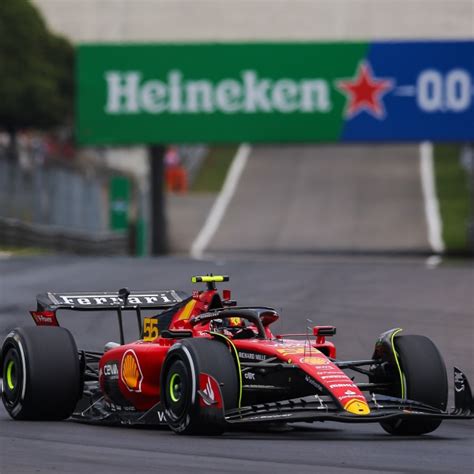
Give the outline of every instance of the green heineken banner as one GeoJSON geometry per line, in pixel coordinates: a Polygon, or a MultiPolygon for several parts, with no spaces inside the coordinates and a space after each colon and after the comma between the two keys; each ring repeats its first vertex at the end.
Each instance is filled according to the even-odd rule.
{"type": "Polygon", "coordinates": [[[474,74],[474,41],[426,42],[338,43],[177,44],[139,45],[84,45],[79,47],[77,70],[77,135],[80,142],[88,144],[114,144],[188,142],[305,142],[441,140],[474,140],[473,78],[474,74]]]}

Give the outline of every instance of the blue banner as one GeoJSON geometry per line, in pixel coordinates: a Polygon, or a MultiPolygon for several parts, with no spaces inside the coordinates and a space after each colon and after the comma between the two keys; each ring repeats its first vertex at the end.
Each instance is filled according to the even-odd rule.
{"type": "Polygon", "coordinates": [[[340,79],[335,87],[346,96],[346,105],[343,112],[344,124],[341,136],[341,141],[412,141],[421,140],[444,141],[474,141],[474,41],[427,41],[425,42],[383,42],[370,44],[366,58],[359,63],[352,78],[340,79]]]}

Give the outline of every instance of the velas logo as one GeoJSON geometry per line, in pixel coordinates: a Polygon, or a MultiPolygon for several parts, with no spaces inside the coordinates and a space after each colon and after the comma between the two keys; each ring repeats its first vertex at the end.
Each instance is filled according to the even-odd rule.
{"type": "Polygon", "coordinates": [[[215,397],[210,378],[208,378],[208,380],[206,384],[206,388],[203,391],[203,392],[207,397],[209,401],[204,400],[206,404],[210,405],[211,404],[215,401],[215,397]]]}
{"type": "Polygon", "coordinates": [[[122,359],[121,368],[121,377],[122,381],[128,389],[129,391],[136,392],[141,392],[141,387],[143,379],[143,376],[138,359],[136,354],[133,350],[129,349],[124,354],[122,359]]]}
{"type": "Polygon", "coordinates": [[[56,314],[52,311],[29,311],[32,316],[35,322],[38,326],[59,326],[56,316],[56,314]]]}
{"type": "Polygon", "coordinates": [[[107,88],[106,97],[105,112],[110,115],[137,114],[143,113],[154,114],[209,114],[217,112],[228,114],[280,113],[285,114],[297,112],[302,113],[329,113],[332,108],[330,97],[330,84],[326,79],[314,78],[297,80],[286,78],[275,80],[259,76],[256,70],[241,70],[240,77],[225,78],[215,83],[207,79],[186,79],[180,70],[169,70],[166,80],[154,79],[144,80],[140,71],[133,70],[125,71],[106,71],[105,78],[107,88]]]}
{"type": "Polygon", "coordinates": [[[203,407],[208,406],[212,406],[218,408],[222,408],[223,404],[221,393],[219,386],[217,382],[214,378],[207,374],[201,372],[199,379],[199,384],[200,388],[199,392],[200,396],[200,405],[203,407]]]}
{"type": "Polygon", "coordinates": [[[347,102],[344,114],[345,118],[350,119],[365,111],[377,119],[385,119],[386,113],[383,101],[383,96],[392,90],[395,87],[393,79],[375,77],[369,62],[363,61],[359,63],[355,77],[336,81],[336,87],[347,96],[347,102]]]}

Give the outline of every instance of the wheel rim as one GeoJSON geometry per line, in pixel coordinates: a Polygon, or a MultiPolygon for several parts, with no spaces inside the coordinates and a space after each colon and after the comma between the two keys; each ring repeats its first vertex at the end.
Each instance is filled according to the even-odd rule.
{"type": "Polygon", "coordinates": [[[190,398],[188,376],[188,372],[186,366],[182,360],[177,359],[170,364],[164,387],[164,405],[169,421],[177,422],[185,416],[189,408],[190,398]]]}
{"type": "Polygon", "coordinates": [[[182,394],[182,385],[181,376],[177,373],[173,373],[171,376],[169,386],[169,392],[171,400],[175,403],[179,402],[181,398],[182,394]]]}
{"type": "Polygon", "coordinates": [[[3,394],[3,399],[7,406],[14,407],[20,399],[21,389],[21,382],[23,370],[20,361],[20,357],[18,351],[12,347],[7,352],[4,360],[3,369],[3,377],[4,381],[3,394]]]}
{"type": "Polygon", "coordinates": [[[8,388],[13,391],[15,389],[17,378],[15,362],[14,360],[9,360],[7,364],[6,371],[6,379],[8,388]]]}

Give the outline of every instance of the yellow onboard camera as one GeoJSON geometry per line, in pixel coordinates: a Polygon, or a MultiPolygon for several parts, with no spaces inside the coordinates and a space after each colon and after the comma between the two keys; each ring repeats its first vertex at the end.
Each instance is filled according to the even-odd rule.
{"type": "Polygon", "coordinates": [[[207,283],[207,288],[210,290],[215,290],[216,288],[215,282],[216,283],[225,282],[229,281],[229,276],[225,275],[215,275],[209,274],[211,275],[199,276],[193,276],[191,280],[193,284],[194,283],[207,283]]]}

